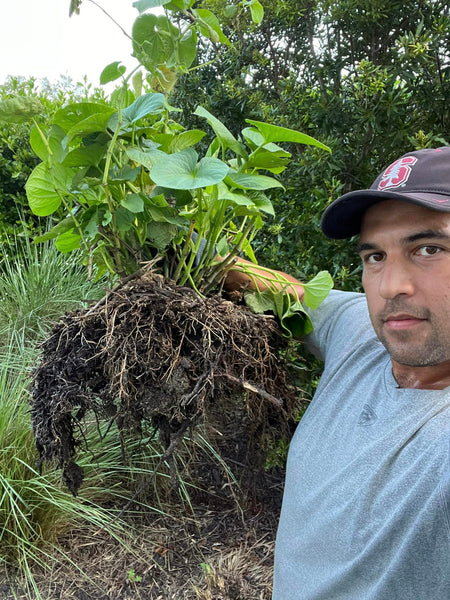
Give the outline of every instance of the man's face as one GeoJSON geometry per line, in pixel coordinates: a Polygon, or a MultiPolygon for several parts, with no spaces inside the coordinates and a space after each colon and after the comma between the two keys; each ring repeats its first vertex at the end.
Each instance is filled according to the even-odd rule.
{"type": "Polygon", "coordinates": [[[450,360],[450,213],[444,213],[396,200],[386,200],[371,207],[365,212],[360,235],[359,251],[363,262],[363,284],[366,294],[371,320],[376,333],[394,361],[400,364],[415,367],[434,366],[450,360]]]}

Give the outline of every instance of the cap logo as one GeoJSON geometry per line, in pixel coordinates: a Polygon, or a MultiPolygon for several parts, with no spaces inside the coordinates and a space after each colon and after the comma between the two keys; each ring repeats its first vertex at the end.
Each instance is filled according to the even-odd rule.
{"type": "Polygon", "coordinates": [[[396,188],[406,183],[411,173],[411,166],[415,164],[418,159],[413,156],[407,156],[397,160],[393,163],[383,172],[378,188],[379,190],[383,190],[391,188],[396,188]]]}

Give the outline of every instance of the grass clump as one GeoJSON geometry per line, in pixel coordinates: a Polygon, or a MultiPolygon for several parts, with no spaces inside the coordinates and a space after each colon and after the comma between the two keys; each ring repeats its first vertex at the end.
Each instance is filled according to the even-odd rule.
{"type": "MultiPolygon", "coordinates": [[[[76,500],[62,488],[59,473],[53,469],[41,474],[37,469],[37,457],[30,420],[29,394],[30,372],[38,359],[38,347],[52,323],[66,310],[84,306],[84,299],[98,297],[102,291],[100,286],[87,282],[85,270],[76,264],[76,257],[66,258],[49,245],[34,246],[27,238],[16,237],[14,260],[9,260],[7,252],[2,252],[3,259],[0,268],[0,340],[2,349],[0,353],[0,563],[7,571],[15,573],[34,598],[40,598],[32,572],[33,567],[47,567],[60,556],[58,540],[61,535],[82,522],[86,528],[104,529],[115,538],[125,540],[121,524],[114,521],[110,512],[95,502],[108,496],[108,488],[99,489],[94,480],[88,478],[84,500],[76,500]]],[[[112,439],[109,450],[113,449],[112,464],[121,457],[116,441],[112,439]]]]}
{"type": "Polygon", "coordinates": [[[67,311],[83,306],[85,300],[100,297],[103,292],[101,284],[94,284],[87,280],[86,269],[80,264],[76,254],[65,255],[58,251],[54,244],[46,243],[38,245],[33,244],[27,236],[17,236],[14,240],[0,249],[0,324],[0,339],[6,346],[9,339],[20,337],[28,345],[43,339],[52,323],[67,311]],[[11,246],[15,250],[11,259],[11,246]]]}

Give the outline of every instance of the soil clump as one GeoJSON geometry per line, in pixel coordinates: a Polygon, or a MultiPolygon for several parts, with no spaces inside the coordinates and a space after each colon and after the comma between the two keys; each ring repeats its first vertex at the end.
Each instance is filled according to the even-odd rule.
{"type": "Polygon", "coordinates": [[[283,355],[287,346],[274,319],[250,311],[218,296],[203,298],[189,288],[179,287],[157,275],[149,273],[140,279],[132,281],[110,293],[96,306],[64,316],[42,346],[42,360],[34,371],[32,385],[32,422],[35,441],[41,461],[54,461],[63,471],[63,479],[73,494],[77,494],[83,480],[83,470],[76,462],[77,449],[85,443],[83,432],[84,421],[91,419],[117,428],[121,437],[141,435],[150,431],[156,432],[166,448],[161,460],[169,461],[184,433],[200,422],[210,421],[219,431],[223,446],[230,451],[230,438],[239,430],[240,440],[231,459],[252,465],[253,472],[263,468],[264,452],[269,440],[279,437],[281,431],[287,429],[298,400],[298,390],[291,384],[283,355]],[[242,425],[245,421],[245,432],[242,438],[242,425]]]}

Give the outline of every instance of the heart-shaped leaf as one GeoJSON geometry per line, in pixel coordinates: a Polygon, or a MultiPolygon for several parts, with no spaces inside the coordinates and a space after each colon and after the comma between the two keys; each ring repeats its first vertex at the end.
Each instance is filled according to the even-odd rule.
{"type": "Polygon", "coordinates": [[[160,186],[175,189],[183,189],[187,190],[200,188],[216,184],[223,180],[227,174],[229,169],[227,165],[218,159],[214,158],[204,158],[197,164],[198,155],[192,148],[188,148],[178,153],[168,155],[164,161],[159,161],[153,168],[150,174],[153,181],[160,186]]]}
{"type": "Polygon", "coordinates": [[[32,172],[29,177],[25,187],[30,207],[33,213],[39,216],[48,216],[58,209],[62,201],[61,197],[66,195],[72,180],[72,171],[59,165],[54,165],[50,171],[48,163],[40,163],[32,172]]]}
{"type": "Polygon", "coordinates": [[[100,76],[100,84],[104,85],[105,84],[116,80],[124,74],[127,68],[119,62],[121,61],[115,61],[106,66],[103,70],[100,76]]]}
{"type": "Polygon", "coordinates": [[[305,304],[312,309],[315,310],[327,296],[333,286],[333,281],[329,271],[320,271],[312,280],[305,284],[302,284],[305,290],[304,297],[304,304],[305,304]]]}

